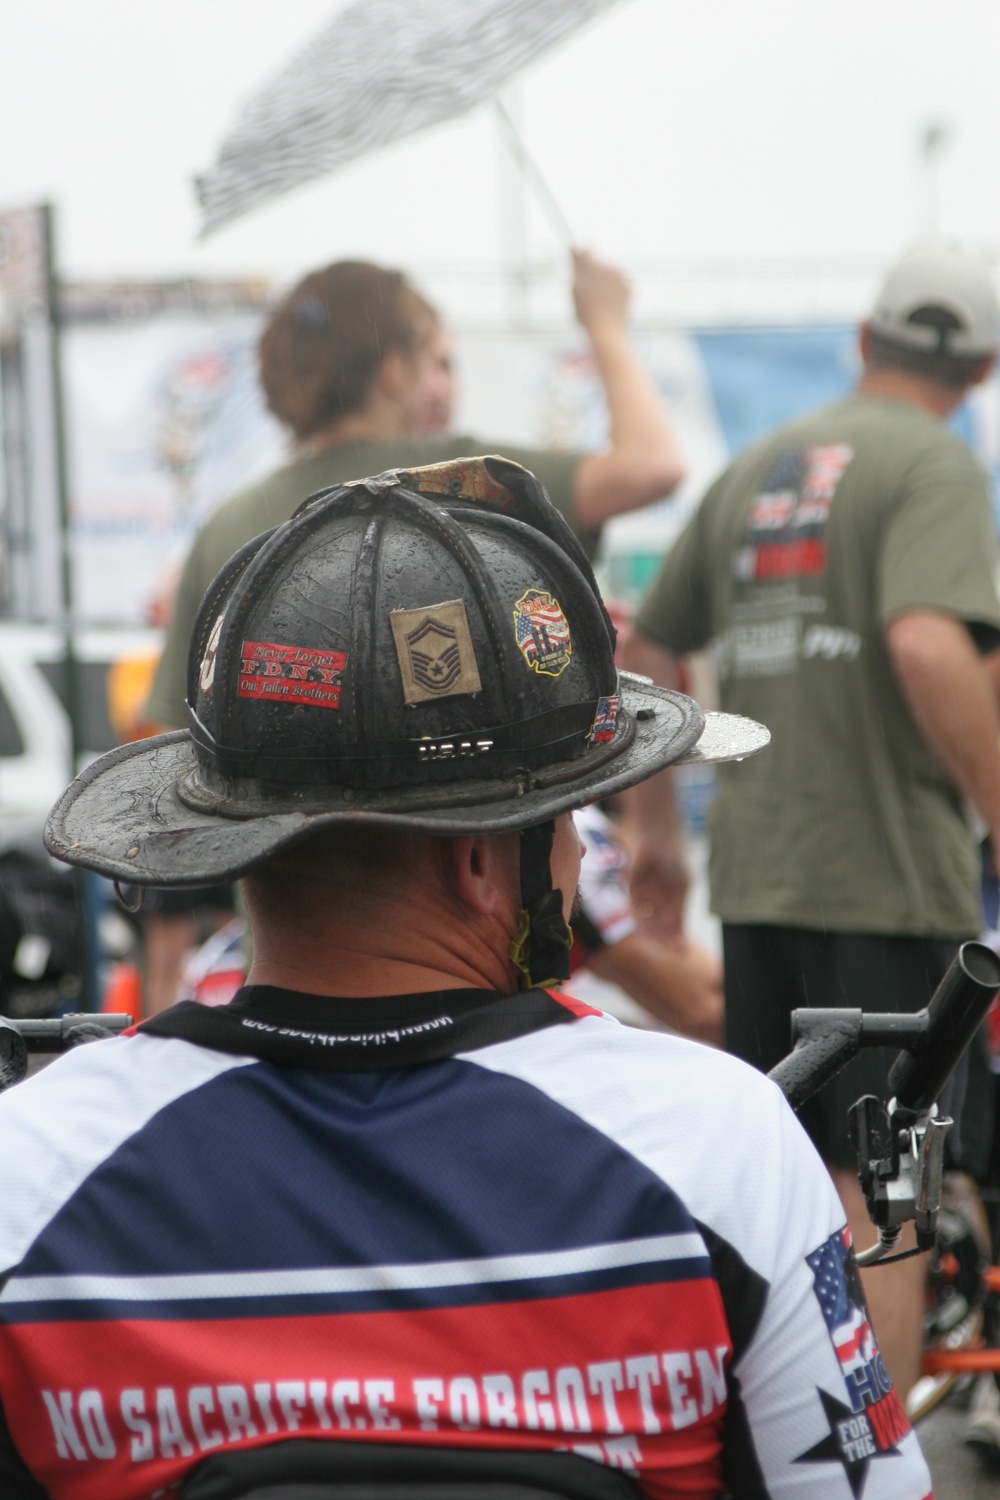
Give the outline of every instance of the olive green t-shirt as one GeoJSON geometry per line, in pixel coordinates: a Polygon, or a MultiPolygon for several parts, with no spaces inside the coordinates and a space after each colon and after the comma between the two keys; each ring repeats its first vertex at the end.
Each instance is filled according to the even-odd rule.
{"type": "Polygon", "coordinates": [[[149,720],[181,728],[187,724],[185,701],[188,645],[200,602],[219,570],[238,548],[259,534],[287,520],[304,498],[324,487],[398,468],[414,467],[477,454],[500,454],[528,468],[544,485],[551,501],[577,533],[589,556],[595,552],[599,532],[595,529],[584,532],[574,522],[572,511],[572,483],[581,455],[574,452],[529,450],[462,435],[440,439],[356,442],[296,461],[232,497],[213,514],[196,537],[180,579],[172,620],[146,709],[149,720]]]}
{"type": "Polygon", "coordinates": [[[906,402],[856,395],[779,432],[738,459],[710,489],[638,612],[641,631],[677,654],[714,644],[723,709],[760,720],[772,731],[771,747],[743,764],[719,766],[719,793],[710,815],[712,907],[728,922],[802,926],[824,930],[965,938],[982,926],[975,852],[961,797],[910,716],[890,663],[882,631],[891,618],[910,609],[934,610],[967,623],[981,650],[1000,644],[1000,612],[993,579],[994,539],[985,477],[969,450],[944,424],[906,402]]]}

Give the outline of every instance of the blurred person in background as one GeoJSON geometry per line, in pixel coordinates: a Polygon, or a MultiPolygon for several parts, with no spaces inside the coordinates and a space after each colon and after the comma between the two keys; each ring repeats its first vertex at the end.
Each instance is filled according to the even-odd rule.
{"type": "Polygon", "coordinates": [[[601,996],[602,1008],[625,1022],[655,1027],[659,1023],[685,1036],[714,1045],[722,1045],[724,1010],[721,961],[684,935],[668,936],[638,920],[629,894],[630,858],[617,823],[601,806],[593,804],[574,814],[576,830],[585,851],[572,923],[574,942],[571,957],[574,972],[587,971],[620,990],[646,1014],[626,1013],[611,1000],[601,996]]]}
{"type": "Polygon", "coordinates": [[[475,435],[443,435],[451,422],[453,393],[450,339],[437,312],[401,273],[364,262],[340,262],[306,276],[275,310],[260,341],[260,373],[268,408],[289,431],[297,454],[289,465],[232,498],[213,514],[197,537],[183,571],[164,650],[147,707],[148,718],[170,728],[186,725],[186,651],[198,603],[220,567],[246,541],[288,518],[304,496],[329,485],[373,473],[488,452],[498,452],[531,468],[592,555],[603,521],[669,495],[685,477],[682,456],[662,400],[631,349],[626,324],[631,292],[624,274],[585,251],[573,251],[573,297],[576,316],[588,338],[608,406],[611,439],[604,452],[535,451],[475,435]]]}
{"type": "MultiPolygon", "coordinates": [[[[928,244],[911,251],[888,273],[860,339],[863,368],[857,391],[846,400],[785,427],[735,460],[709,490],[640,609],[623,664],[668,686],[676,680],[677,657],[715,643],[722,708],[762,719],[773,732],[772,750],[732,779],[720,768],[718,798],[710,813],[712,902],[723,921],[727,1048],[766,1071],[788,1050],[790,1010],[803,1005],[915,1010],[926,1004],[961,940],[976,937],[982,926],[976,851],[965,810],[971,802],[1000,846],[1000,713],[981,654],[1000,644],[1000,613],[994,581],[995,540],[985,474],[946,420],[993,366],[997,345],[998,304],[987,261],[953,244],[928,244]]],[[[867,1052],[801,1113],[840,1191],[856,1241],[871,1237],[846,1126],[847,1107],[864,1092],[886,1097],[887,1054],[867,1052]]],[[[919,1368],[924,1261],[917,1257],[865,1278],[873,1316],[889,1372],[905,1394],[919,1368]]],[[[673,916],[684,875],[675,815],[661,777],[634,794],[641,845],[635,852],[633,897],[673,916]]],[[[974,1171],[990,1137],[989,1091],[970,1089],[954,1133],[956,1163],[974,1171]]]]}
{"type": "MultiPolygon", "coordinates": [[[[534,471],[592,555],[604,520],[669,495],[685,476],[680,450],[661,398],[630,347],[626,323],[631,294],[624,274],[584,250],[573,252],[573,298],[577,319],[586,333],[608,405],[611,440],[603,453],[540,452],[477,436],[449,435],[454,392],[450,336],[437,312],[401,272],[358,261],[341,261],[307,275],[278,306],[262,334],[259,349],[260,375],[268,408],[288,430],[296,455],[287,466],[224,503],[199,532],[180,577],[166,639],[145,712],[146,720],[162,728],[187,725],[185,675],[189,637],[199,602],[221,565],[246,541],[286,519],[305,496],[329,485],[396,467],[419,466],[470,454],[501,452],[534,471]]],[[[152,893],[144,922],[146,982],[144,1012],[151,1015],[175,1000],[181,967],[197,938],[196,916],[178,893],[162,898],[152,893]]]]}
{"type": "MultiPolygon", "coordinates": [[[[718,1046],[722,1044],[724,1007],[721,960],[679,932],[667,934],[660,923],[651,923],[634,908],[630,892],[631,866],[631,829],[619,819],[621,798],[611,798],[600,804],[591,804],[574,814],[576,830],[585,851],[573,916],[572,974],[588,972],[623,995],[602,993],[600,1006],[627,1024],[649,1027],[665,1026],[683,1035],[718,1046]]],[[[605,600],[605,607],[617,632],[616,661],[620,658],[635,611],[621,600],[605,600]]],[[[686,677],[682,691],[690,692],[686,677]]]]}

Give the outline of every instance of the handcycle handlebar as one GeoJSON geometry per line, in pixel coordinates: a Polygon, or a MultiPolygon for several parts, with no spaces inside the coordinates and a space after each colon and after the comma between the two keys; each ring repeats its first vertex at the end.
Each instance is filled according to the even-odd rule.
{"type": "Polygon", "coordinates": [[[942,1187],[945,1137],[953,1121],[937,1118],[937,1099],[986,1014],[1000,986],[1000,957],[983,943],[967,942],[962,947],[925,1009],[909,1014],[868,1014],[856,1009],[799,1009],[792,1014],[793,1051],[769,1074],[797,1110],[864,1047],[902,1047],[888,1072],[891,1097],[887,1102],[870,1095],[857,1100],[847,1115],[858,1162],[858,1175],[871,1219],[879,1229],[878,1242],[858,1255],[859,1265],[883,1262],[898,1242],[902,1225],[911,1218],[916,1224],[917,1250],[929,1249],[935,1242],[942,1187]]]}
{"type": "Polygon", "coordinates": [[[974,1035],[1000,987],[1000,957],[983,943],[965,942],[925,1009],[914,1013],[864,1013],[860,1009],[814,1008],[796,1009],[792,1014],[793,1051],[772,1069],[769,1076],[782,1090],[793,1109],[797,1110],[864,1048],[897,1046],[902,1049],[890,1069],[889,1082],[899,1107],[922,1113],[931,1107],[974,1035]]]}
{"type": "Polygon", "coordinates": [[[1000,957],[983,943],[967,942],[962,947],[922,1015],[927,1017],[926,1030],[913,1046],[907,1044],[890,1069],[889,1084],[900,1106],[917,1111],[926,1110],[934,1103],[985,1016],[1000,986],[1000,957]]]}
{"type": "Polygon", "coordinates": [[[28,1054],[53,1054],[68,1050],[78,1045],[122,1032],[133,1024],[133,1018],[128,1014],[74,1013],[55,1018],[38,1019],[34,1018],[18,1019],[0,1016],[0,1091],[18,1082],[26,1075],[28,1054]]]}

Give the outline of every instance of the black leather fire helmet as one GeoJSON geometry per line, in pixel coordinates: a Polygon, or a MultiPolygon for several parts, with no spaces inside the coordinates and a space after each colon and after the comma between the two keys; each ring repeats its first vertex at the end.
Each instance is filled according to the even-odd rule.
{"type": "Polygon", "coordinates": [[[69,787],[50,814],[44,839],[52,855],[131,885],[189,886],[235,878],[317,828],[367,823],[449,835],[523,830],[642,780],[674,761],[741,758],[768,743],[766,729],[730,715],[705,715],[692,699],[616,670],[613,632],[590,567],[578,543],[533,476],[506,459],[469,459],[340,485],[309,497],[287,523],[251,541],[225,565],[204,598],[192,637],[187,684],[189,728],[118,748],[92,764],[69,787]]]}

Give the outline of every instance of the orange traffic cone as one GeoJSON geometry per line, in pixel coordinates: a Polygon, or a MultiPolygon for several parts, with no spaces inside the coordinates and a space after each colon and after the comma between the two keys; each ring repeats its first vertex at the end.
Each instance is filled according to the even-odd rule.
{"type": "Polygon", "coordinates": [[[136,1022],[142,1018],[142,988],[140,972],[136,965],[126,962],[118,962],[111,967],[105,987],[101,1005],[101,1013],[131,1015],[136,1022]]]}

